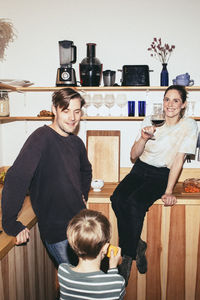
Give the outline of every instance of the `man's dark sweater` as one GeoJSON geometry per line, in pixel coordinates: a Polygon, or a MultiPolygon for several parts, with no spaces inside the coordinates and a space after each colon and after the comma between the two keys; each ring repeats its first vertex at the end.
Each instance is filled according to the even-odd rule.
{"type": "Polygon", "coordinates": [[[26,193],[29,189],[32,206],[37,217],[41,236],[42,239],[50,243],[55,243],[66,239],[66,228],[68,223],[72,217],[85,207],[82,197],[82,194],[87,201],[92,176],[91,165],[88,160],[85,146],[80,138],[72,134],[66,137],[60,135],[51,128],[45,125],[32,133],[25,143],[13,165],[8,171],[5,180],[4,187],[2,193],[2,222],[3,228],[7,234],[15,236],[26,227],[22,223],[16,220],[19,212],[23,204],[26,193]]]}

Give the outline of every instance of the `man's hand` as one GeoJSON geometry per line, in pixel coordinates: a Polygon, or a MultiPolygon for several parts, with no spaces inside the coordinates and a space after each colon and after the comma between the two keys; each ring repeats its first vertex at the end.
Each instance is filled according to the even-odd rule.
{"type": "Polygon", "coordinates": [[[172,194],[165,193],[161,198],[164,203],[164,206],[172,206],[177,203],[177,201],[176,197],[172,194]]]}
{"type": "Polygon", "coordinates": [[[30,234],[30,232],[28,228],[26,228],[20,232],[16,237],[16,243],[14,244],[19,245],[25,243],[29,240],[30,234]]]}

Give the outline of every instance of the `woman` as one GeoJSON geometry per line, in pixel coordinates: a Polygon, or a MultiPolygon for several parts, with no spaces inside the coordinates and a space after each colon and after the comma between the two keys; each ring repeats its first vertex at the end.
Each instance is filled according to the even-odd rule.
{"type": "Polygon", "coordinates": [[[176,202],[176,198],[173,194],[173,190],[182,169],[186,154],[195,154],[198,130],[197,123],[192,119],[183,117],[186,106],[187,93],[184,86],[172,85],[165,91],[163,103],[163,111],[165,120],[164,125],[158,127],[152,126],[150,117],[146,117],[142,124],[142,129],[131,149],[131,160],[136,162],[130,172],[122,181],[118,186],[111,197],[112,206],[117,218],[119,237],[119,244],[122,250],[123,259],[122,263],[119,267],[120,274],[124,276],[127,285],[133,259],[136,260],[136,264],[139,272],[143,274],[147,272],[147,263],[145,253],[147,246],[145,242],[140,239],[144,219],[145,215],[149,208],[157,199],[161,198],[165,206],[173,206],[176,202]]]}

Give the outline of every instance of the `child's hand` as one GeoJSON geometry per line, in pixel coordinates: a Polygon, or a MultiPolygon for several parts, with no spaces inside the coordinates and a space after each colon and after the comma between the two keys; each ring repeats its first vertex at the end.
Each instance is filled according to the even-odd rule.
{"type": "Polygon", "coordinates": [[[114,251],[111,247],[110,253],[109,266],[109,268],[116,268],[119,263],[119,261],[121,257],[121,249],[120,247],[116,247],[118,251],[117,251],[116,255],[114,255],[114,251]]]}

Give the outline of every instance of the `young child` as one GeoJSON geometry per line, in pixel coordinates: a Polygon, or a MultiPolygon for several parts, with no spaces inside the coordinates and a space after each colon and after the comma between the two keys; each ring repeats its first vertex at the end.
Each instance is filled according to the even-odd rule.
{"type": "Polygon", "coordinates": [[[102,213],[88,209],[84,209],[71,220],[67,229],[67,238],[70,245],[77,255],[79,259],[78,265],[75,267],[65,263],[60,264],[58,271],[58,278],[60,286],[60,299],[64,300],[77,299],[81,300],[85,299],[89,300],[90,299],[123,299],[125,292],[125,280],[118,272],[117,266],[121,256],[121,251],[120,247],[115,257],[112,249],[111,252],[109,262],[109,269],[107,274],[100,270],[100,265],[108,250],[109,243],[111,236],[111,226],[109,221],[102,213]]]}

